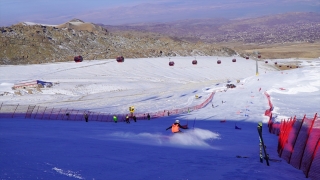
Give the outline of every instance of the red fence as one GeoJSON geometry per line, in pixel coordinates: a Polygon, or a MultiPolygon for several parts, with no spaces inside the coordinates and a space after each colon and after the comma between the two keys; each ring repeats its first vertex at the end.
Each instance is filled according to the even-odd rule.
{"type": "Polygon", "coordinates": [[[320,119],[317,115],[317,112],[313,118],[308,118],[305,116],[300,120],[292,117],[287,120],[281,120],[281,123],[274,122],[272,119],[272,112],[273,107],[269,95],[265,93],[266,97],[268,98],[270,109],[266,110],[265,115],[270,117],[268,124],[269,132],[275,134],[279,136],[278,141],[278,153],[280,157],[284,159],[290,164],[296,168],[303,171],[307,178],[309,177],[312,179],[319,179],[320,175],[320,136],[320,119]]]}
{"type": "MultiPolygon", "coordinates": [[[[115,114],[118,118],[118,121],[124,121],[126,114],[117,114],[96,112],[84,110],[57,108],[52,108],[33,105],[23,105],[15,104],[17,105],[5,104],[2,103],[0,106],[0,118],[29,118],[34,119],[57,120],[67,120],[80,121],[84,120],[84,113],[88,114],[88,120],[90,121],[113,122],[113,117],[115,114]]],[[[215,91],[202,103],[191,107],[185,107],[185,108],[162,111],[150,113],[151,118],[156,118],[171,115],[184,113],[199,109],[205,107],[208,103],[212,101],[215,91]]],[[[147,113],[139,113],[135,114],[136,118],[142,120],[147,118],[147,113]]]]}

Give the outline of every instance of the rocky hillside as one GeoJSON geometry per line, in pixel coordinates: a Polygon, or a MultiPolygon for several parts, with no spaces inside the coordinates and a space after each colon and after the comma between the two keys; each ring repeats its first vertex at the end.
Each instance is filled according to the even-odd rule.
{"type": "Polygon", "coordinates": [[[208,43],[183,41],[177,38],[173,38],[155,33],[148,32],[146,33],[129,31],[113,32],[111,33],[101,26],[90,23],[86,23],[78,19],[74,19],[66,23],[59,25],[44,25],[28,23],[21,23],[8,27],[1,27],[0,42],[0,64],[6,65],[27,64],[35,64],[51,62],[73,61],[74,56],[81,55],[85,60],[104,59],[113,59],[121,55],[127,58],[157,57],[162,56],[168,57],[177,56],[223,55],[224,56],[231,56],[236,54],[235,50],[225,47],[219,47],[208,43]]]}

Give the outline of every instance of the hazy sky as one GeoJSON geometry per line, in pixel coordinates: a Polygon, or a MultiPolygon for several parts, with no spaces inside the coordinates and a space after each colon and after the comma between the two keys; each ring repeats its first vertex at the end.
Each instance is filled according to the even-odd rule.
{"type": "Polygon", "coordinates": [[[297,12],[320,12],[320,0],[243,0],[0,0],[0,26],[7,26],[21,22],[27,21],[48,24],[60,24],[75,18],[88,22],[101,23],[110,25],[145,22],[163,22],[182,19],[223,17],[228,18],[238,18],[258,16],[270,14],[290,12],[294,11],[297,12]]]}

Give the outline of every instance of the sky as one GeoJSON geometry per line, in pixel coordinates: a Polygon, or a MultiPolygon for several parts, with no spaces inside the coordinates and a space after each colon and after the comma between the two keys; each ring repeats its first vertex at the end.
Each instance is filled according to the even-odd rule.
{"type": "Polygon", "coordinates": [[[148,0],[114,0],[110,1],[98,0],[87,1],[83,0],[67,0],[69,1],[59,0],[54,1],[48,0],[0,0],[0,26],[8,26],[22,22],[31,22],[47,24],[62,24],[74,18],[80,19],[86,22],[99,23],[110,25],[151,22],[167,22],[176,20],[206,18],[240,18],[253,17],[272,14],[291,12],[320,12],[320,2],[317,0],[268,0],[264,1],[242,0],[200,0],[196,1],[188,0],[156,0],[152,1],[148,0]]]}
{"type": "MultiPolygon", "coordinates": [[[[310,118],[320,110],[320,59],[280,59],[258,62],[259,76],[256,75],[256,61],[236,56],[237,62],[232,62],[233,57],[198,57],[173,57],[169,60],[176,62],[174,66],[168,66],[168,58],[163,57],[157,58],[125,59],[125,63],[117,63],[115,59],[99,60],[85,60],[81,63],[67,62],[31,65],[0,65],[0,93],[8,92],[0,97],[3,104],[37,105],[58,108],[70,108],[115,114],[128,113],[128,106],[135,106],[135,113],[155,112],[189,107],[200,104],[214,92],[214,97],[207,107],[188,113],[168,116],[149,120],[139,120],[128,124],[121,121],[117,123],[91,121],[89,116],[89,122],[79,121],[27,119],[0,117],[0,160],[1,158],[0,179],[190,179],[217,179],[221,180],[234,179],[260,179],[264,180],[275,179],[305,179],[304,174],[277,156],[278,137],[268,133],[266,124],[269,118],[263,115],[269,107],[264,92],[269,92],[274,107],[273,114],[275,123],[295,115],[301,119],[305,113],[310,118]],[[40,92],[34,89],[30,95],[26,90],[21,90],[21,95],[16,95],[11,88],[15,83],[30,81],[38,79],[53,82],[54,86],[50,88],[44,88],[40,92]],[[257,122],[263,122],[263,136],[270,158],[277,161],[271,161],[269,167],[264,163],[259,163],[259,152],[257,126],[257,122]],[[188,124],[189,129],[182,129],[182,134],[173,134],[167,129],[177,118],[183,125],[188,124]],[[279,71],[273,67],[274,62],[281,64],[299,64],[300,68],[284,71],[279,71]],[[228,82],[236,85],[235,89],[225,89],[228,82]],[[196,66],[190,62],[195,59],[199,62],[196,66]],[[222,64],[216,64],[217,60],[221,60],[222,64]],[[235,125],[242,129],[235,129],[235,125]]],[[[320,128],[320,122],[316,121],[314,128],[320,128]]]]}

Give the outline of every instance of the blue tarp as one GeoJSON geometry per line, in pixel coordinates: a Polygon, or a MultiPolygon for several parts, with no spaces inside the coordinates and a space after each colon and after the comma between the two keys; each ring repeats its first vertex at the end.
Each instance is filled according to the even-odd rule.
{"type": "Polygon", "coordinates": [[[40,84],[45,87],[50,87],[54,84],[52,82],[48,82],[37,80],[37,84],[40,84]]]}

